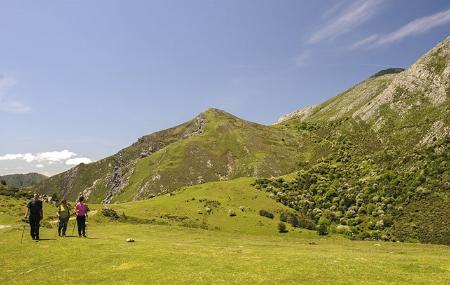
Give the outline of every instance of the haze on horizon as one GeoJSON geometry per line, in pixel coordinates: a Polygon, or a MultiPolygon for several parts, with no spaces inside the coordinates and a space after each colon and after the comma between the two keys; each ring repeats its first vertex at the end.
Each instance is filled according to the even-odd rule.
{"type": "Polygon", "coordinates": [[[323,1],[240,1],[104,1],[42,1],[36,2],[0,1],[1,58],[0,65],[0,154],[0,174],[36,172],[51,175],[65,170],[79,163],[97,160],[114,153],[146,134],[184,122],[210,107],[220,108],[248,120],[266,124],[274,123],[278,117],[293,110],[322,102],[382,69],[393,67],[408,67],[432,47],[449,35],[450,19],[449,1],[365,0],[323,1]]]}

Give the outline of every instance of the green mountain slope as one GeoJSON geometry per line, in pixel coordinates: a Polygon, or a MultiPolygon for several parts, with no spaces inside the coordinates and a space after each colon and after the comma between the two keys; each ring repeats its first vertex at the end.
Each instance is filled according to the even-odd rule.
{"type": "Polygon", "coordinates": [[[297,170],[299,162],[319,159],[323,145],[315,142],[314,136],[298,136],[298,131],[270,126],[265,126],[243,120],[218,109],[210,109],[192,120],[179,126],[143,137],[131,146],[110,157],[87,165],[82,164],[70,170],[50,178],[39,185],[39,191],[49,194],[58,193],[62,197],[75,198],[82,191],[93,202],[127,201],[143,199],[157,195],[174,191],[181,187],[206,182],[227,180],[240,177],[257,176],[277,176],[297,170]],[[304,147],[305,151],[298,151],[304,147]]]}
{"type": "Polygon", "coordinates": [[[448,220],[450,205],[449,147],[450,135],[450,36],[430,51],[409,68],[399,73],[378,74],[335,97],[319,105],[297,111],[281,118],[278,125],[282,128],[302,130],[333,146],[331,153],[320,162],[299,172],[293,181],[259,180],[257,187],[273,193],[274,198],[306,215],[318,223],[325,221],[332,228],[338,228],[350,236],[365,239],[394,239],[450,244],[450,227],[448,220]]]}
{"type": "Polygon", "coordinates": [[[430,145],[450,134],[450,65],[450,36],[425,55],[409,68],[399,73],[390,73],[372,77],[329,100],[319,105],[299,110],[280,118],[279,123],[286,123],[290,120],[313,123],[324,122],[333,122],[341,120],[350,120],[360,122],[364,122],[381,143],[387,146],[408,150],[412,147],[419,148],[430,145]]]}
{"type": "Polygon", "coordinates": [[[47,176],[37,173],[30,173],[26,174],[15,174],[0,176],[0,181],[5,181],[7,185],[12,187],[19,188],[27,187],[36,185],[40,183],[47,178],[47,176]]]}

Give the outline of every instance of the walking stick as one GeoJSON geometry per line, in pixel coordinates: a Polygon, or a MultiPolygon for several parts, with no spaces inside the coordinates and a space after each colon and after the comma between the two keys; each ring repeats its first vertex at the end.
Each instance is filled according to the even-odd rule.
{"type": "Polygon", "coordinates": [[[74,234],[74,232],[76,224],[76,220],[74,220],[74,224],[72,232],[72,237],[74,234]]]}
{"type": "Polygon", "coordinates": [[[25,229],[25,225],[23,225],[23,228],[21,238],[21,245],[23,242],[23,238],[25,229]]]}

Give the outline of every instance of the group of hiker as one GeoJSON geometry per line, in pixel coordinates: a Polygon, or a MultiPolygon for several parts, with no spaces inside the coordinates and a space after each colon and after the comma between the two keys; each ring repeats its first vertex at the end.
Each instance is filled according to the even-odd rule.
{"type": "MultiPolygon", "coordinates": [[[[30,235],[33,240],[39,240],[39,234],[40,222],[43,218],[43,202],[39,199],[39,195],[35,193],[32,199],[28,202],[26,211],[25,218],[28,222],[30,226],[30,235]]],[[[88,216],[89,208],[85,201],[84,196],[80,195],[78,199],[74,208],[74,212],[76,216],[76,221],[78,229],[78,237],[86,237],[86,224],[88,216]]],[[[65,237],[70,216],[71,216],[71,210],[69,205],[64,198],[57,206],[58,226],[58,235],[61,237],[65,237]]]]}

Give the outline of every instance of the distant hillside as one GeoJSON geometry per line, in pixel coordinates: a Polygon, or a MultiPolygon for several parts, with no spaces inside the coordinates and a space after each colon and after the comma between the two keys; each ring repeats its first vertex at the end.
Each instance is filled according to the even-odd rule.
{"type": "Polygon", "coordinates": [[[27,174],[15,174],[0,176],[0,181],[5,181],[7,185],[12,187],[19,188],[28,187],[36,185],[47,179],[47,176],[37,173],[29,173],[27,174]]]}
{"type": "Polygon", "coordinates": [[[371,76],[371,78],[372,78],[388,74],[394,74],[399,73],[405,70],[404,68],[389,68],[380,71],[371,76]]]}

